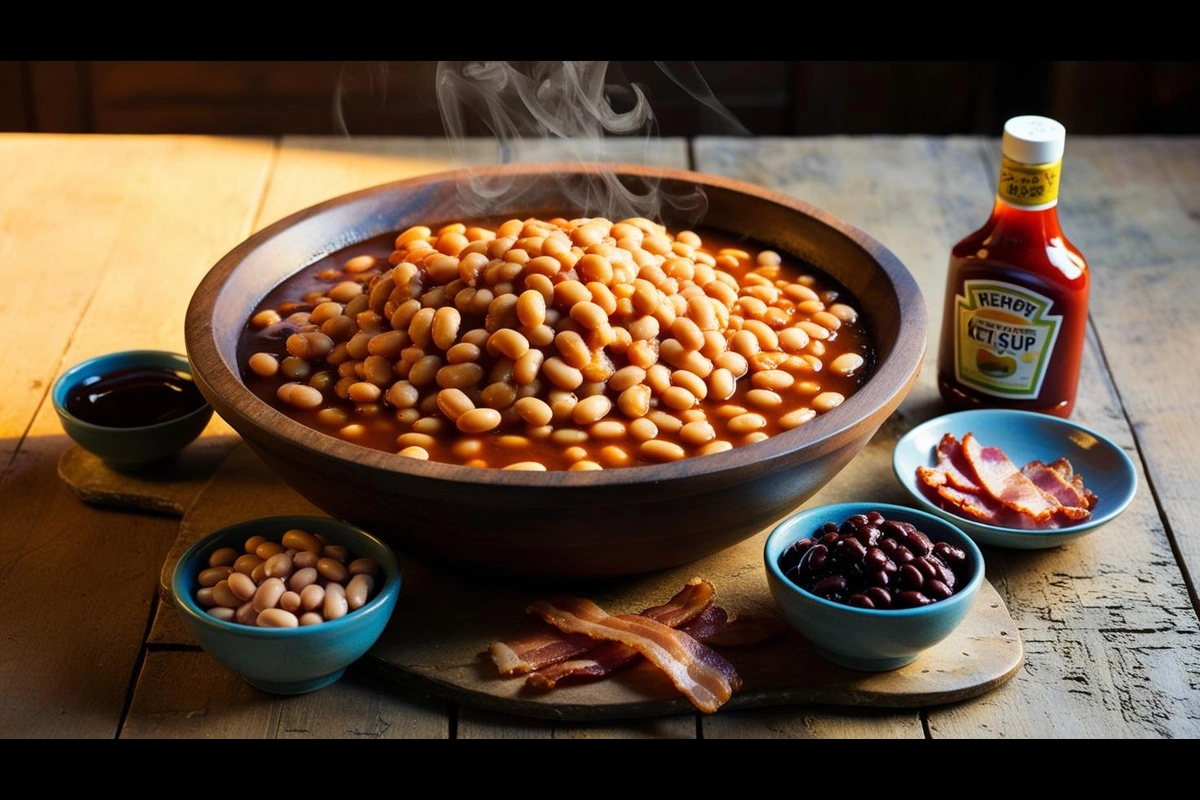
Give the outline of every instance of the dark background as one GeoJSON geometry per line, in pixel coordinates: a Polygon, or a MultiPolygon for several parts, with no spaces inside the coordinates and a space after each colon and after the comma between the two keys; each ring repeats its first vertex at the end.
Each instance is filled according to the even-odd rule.
{"type": "MultiPolygon", "coordinates": [[[[698,61],[693,63],[737,125],[711,111],[666,77],[654,62],[610,62],[626,80],[645,88],[661,136],[750,133],[755,135],[966,134],[999,135],[1007,117],[1031,113],[1055,117],[1073,134],[1200,134],[1200,61],[698,61]]],[[[438,62],[252,61],[0,61],[0,131],[95,133],[169,133],[263,135],[445,136],[435,97],[434,79],[438,62]]],[[[485,136],[491,132],[474,117],[465,133],[485,136]]]]}

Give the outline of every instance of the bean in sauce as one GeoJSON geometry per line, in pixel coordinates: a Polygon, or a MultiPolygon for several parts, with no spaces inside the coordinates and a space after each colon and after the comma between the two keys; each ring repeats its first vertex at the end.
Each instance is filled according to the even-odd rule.
{"type": "Polygon", "coordinates": [[[484,224],[452,223],[436,229],[419,225],[341,250],[286,279],[261,302],[243,331],[238,353],[244,381],[257,396],[299,422],[351,442],[413,458],[484,467],[530,470],[610,469],[679,460],[749,445],[794,428],[835,409],[869,378],[874,362],[873,343],[853,298],[825,274],[765,247],[716,231],[671,233],[650,220],[524,220],[484,224]]]}

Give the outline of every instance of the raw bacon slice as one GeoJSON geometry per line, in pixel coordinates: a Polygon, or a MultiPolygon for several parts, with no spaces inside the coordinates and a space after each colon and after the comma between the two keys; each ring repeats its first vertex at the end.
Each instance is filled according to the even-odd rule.
{"type": "Polygon", "coordinates": [[[715,713],[741,686],[741,680],[733,666],[715,651],[683,632],[641,615],[610,615],[592,601],[582,598],[562,597],[552,601],[538,600],[528,609],[561,630],[571,633],[584,633],[599,640],[619,642],[635,649],[663,671],[696,708],[705,713],[715,713]]]}
{"type": "Polygon", "coordinates": [[[962,449],[978,483],[988,494],[1008,507],[1038,522],[1048,521],[1062,505],[1054,498],[1040,489],[1024,476],[999,448],[982,446],[971,432],[962,438],[962,449]]]}

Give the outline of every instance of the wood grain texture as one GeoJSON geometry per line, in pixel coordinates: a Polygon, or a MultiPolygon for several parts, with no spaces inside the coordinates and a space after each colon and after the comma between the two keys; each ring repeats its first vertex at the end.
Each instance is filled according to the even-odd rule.
{"type": "MultiPolygon", "coordinates": [[[[1035,729],[1057,737],[1185,737],[1197,734],[1196,702],[1183,687],[1197,684],[1197,616],[1154,505],[1154,484],[1140,475],[1141,488],[1127,512],[1096,535],[1041,554],[985,549],[989,578],[1002,593],[1028,647],[1021,674],[983,702],[929,711],[929,733],[936,737],[1036,736],[1035,729]]],[[[721,140],[696,142],[697,167],[727,174],[748,175],[849,218],[893,249],[913,273],[927,298],[932,331],[940,331],[945,272],[950,245],[983,223],[991,207],[999,161],[999,139],[884,137],[871,139],[791,140],[762,143],[721,140]]],[[[1126,408],[1111,382],[1104,361],[1125,347],[1129,358],[1147,362],[1145,346],[1130,345],[1127,297],[1120,294],[1105,259],[1120,259],[1123,271],[1149,253],[1151,265],[1195,256],[1194,223],[1180,217],[1179,202],[1162,179],[1166,166],[1154,164],[1156,145],[1133,148],[1126,158],[1102,142],[1077,137],[1069,141],[1061,203],[1064,229],[1090,260],[1094,275],[1093,330],[1086,349],[1076,419],[1118,442],[1142,466],[1128,419],[1154,418],[1157,407],[1126,408]],[[1128,201],[1114,202],[1113,186],[1128,187],[1128,201]],[[1162,230],[1161,240],[1144,236],[1144,230],[1162,230]]],[[[936,353],[930,350],[919,383],[867,450],[882,456],[909,427],[944,411],[936,390],[936,353]]],[[[1195,307],[1195,288],[1169,301],[1170,308],[1195,307]]],[[[1145,374],[1143,384],[1150,393],[1154,381],[1145,374]]]]}
{"type": "Polygon", "coordinates": [[[1093,253],[1091,315],[1104,356],[1105,368],[1110,371],[1127,418],[1131,420],[1151,493],[1171,521],[1167,534],[1187,568],[1186,580],[1195,606],[1200,578],[1200,497],[1195,468],[1200,462],[1200,429],[1196,424],[1200,386],[1200,369],[1193,368],[1200,332],[1196,314],[1200,298],[1200,143],[1190,139],[1120,140],[1082,141],[1070,156],[1071,200],[1064,200],[1063,219],[1067,232],[1086,255],[1093,253]]]}
{"type": "MultiPolygon", "coordinates": [[[[369,708],[398,709],[389,728],[417,738],[691,738],[1196,738],[1198,731],[1197,601],[1196,372],[1191,366],[1195,332],[1200,139],[1068,139],[1061,209],[1064,228],[1093,268],[1092,326],[1077,418],[1118,441],[1137,462],[1142,489],[1122,518],[1093,536],[1051,552],[986,551],[989,576],[1017,625],[1027,653],[1017,676],[977,699],[919,710],[808,706],[723,711],[708,718],[689,713],[635,721],[552,723],[433,702],[425,715],[420,694],[359,671],[316,697],[286,704],[290,713],[220,669],[172,626],[173,608],[155,607],[162,566],[181,530],[177,518],[88,505],[60,478],[57,466],[72,447],[44,402],[50,381],[69,362],[128,343],[168,348],[181,340],[180,314],[200,273],[247,234],[307,203],[376,183],[390,151],[421,165],[423,143],[297,141],[275,151],[270,142],[189,137],[61,137],[0,134],[0,271],[12,277],[36,267],[38,280],[11,280],[0,300],[0,335],[21,345],[0,355],[7,379],[0,387],[0,604],[0,678],[7,690],[0,711],[0,735],[13,738],[372,736],[382,731],[369,708]],[[150,615],[149,651],[123,729],[121,724],[150,615]],[[53,590],[65,579],[75,592],[53,590]]],[[[828,137],[798,140],[696,140],[696,167],[785,191],[838,214],[880,239],[910,268],[926,295],[932,331],[940,328],[942,283],[950,244],[983,221],[992,206],[999,138],[828,137]]],[[[921,380],[868,446],[811,503],[875,496],[903,504],[905,495],[890,474],[891,444],[909,427],[942,411],[927,355],[921,380]]]]}
{"type": "Polygon", "coordinates": [[[87,356],[129,348],[182,350],[183,314],[192,285],[230,243],[244,236],[261,192],[271,148],[264,142],[222,142],[188,137],[81,139],[16,135],[0,137],[0,159],[9,190],[0,199],[0,256],[11,287],[0,301],[0,336],[17,346],[7,348],[4,364],[7,375],[0,414],[0,600],[7,610],[0,620],[6,702],[0,706],[0,731],[15,737],[112,737],[117,730],[157,593],[158,571],[179,524],[171,517],[121,514],[85,506],[57,476],[57,463],[70,446],[46,397],[56,373],[87,356]],[[192,187],[195,193],[179,193],[180,184],[192,187]],[[157,178],[169,170],[171,181],[157,178]]]}
{"type": "Polygon", "coordinates": [[[203,651],[151,651],[143,664],[128,715],[120,729],[120,739],[167,738],[206,739],[449,739],[449,720],[445,703],[398,689],[393,683],[351,670],[335,684],[319,692],[294,696],[274,696],[261,692],[223,668],[203,651]]]}

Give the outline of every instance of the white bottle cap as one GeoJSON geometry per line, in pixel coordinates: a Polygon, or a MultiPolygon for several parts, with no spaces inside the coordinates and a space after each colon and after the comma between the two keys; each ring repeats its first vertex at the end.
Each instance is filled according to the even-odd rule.
{"type": "Polygon", "coordinates": [[[1059,161],[1062,157],[1065,145],[1065,128],[1061,123],[1046,117],[1029,115],[1011,118],[1005,123],[1002,144],[1003,155],[1021,164],[1046,164],[1059,161]]]}

